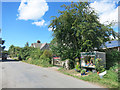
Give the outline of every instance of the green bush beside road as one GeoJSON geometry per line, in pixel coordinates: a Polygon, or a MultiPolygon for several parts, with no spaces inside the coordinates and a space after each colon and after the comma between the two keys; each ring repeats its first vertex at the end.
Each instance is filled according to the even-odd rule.
{"type": "Polygon", "coordinates": [[[27,46],[22,48],[18,47],[16,47],[12,45],[9,49],[9,54],[11,57],[12,58],[16,57],[15,60],[21,60],[27,63],[34,64],[40,66],[47,67],[52,66],[51,63],[52,56],[52,52],[49,50],[41,50],[38,48],[29,47],[27,46]]]}

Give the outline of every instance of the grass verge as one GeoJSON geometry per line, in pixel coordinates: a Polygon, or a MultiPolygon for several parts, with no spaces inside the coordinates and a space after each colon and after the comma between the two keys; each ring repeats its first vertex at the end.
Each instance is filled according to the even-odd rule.
{"type": "Polygon", "coordinates": [[[59,68],[61,69],[57,70],[67,75],[77,78],[81,80],[87,81],[98,84],[98,85],[108,88],[118,88],[118,73],[111,70],[107,70],[107,74],[105,75],[104,76],[102,79],[96,74],[98,73],[91,73],[93,72],[88,73],[88,75],[83,76],[85,75],[81,76],[79,74],[81,73],[76,72],[74,69],[70,70],[66,70],[63,68],[59,68]]]}

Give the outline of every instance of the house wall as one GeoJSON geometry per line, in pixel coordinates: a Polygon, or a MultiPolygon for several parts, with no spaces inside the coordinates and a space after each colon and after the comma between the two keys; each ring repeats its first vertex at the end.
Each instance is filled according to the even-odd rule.
{"type": "MultiPolygon", "coordinates": [[[[116,50],[120,51],[120,47],[115,47],[113,48],[107,48],[111,50],[116,50]]],[[[105,47],[104,49],[106,49],[105,47]]]]}
{"type": "Polygon", "coordinates": [[[111,49],[120,51],[120,47],[113,47],[115,48],[111,48],[111,49]]]}
{"type": "Polygon", "coordinates": [[[120,51],[120,47],[118,47],[118,51],[120,51]]]}

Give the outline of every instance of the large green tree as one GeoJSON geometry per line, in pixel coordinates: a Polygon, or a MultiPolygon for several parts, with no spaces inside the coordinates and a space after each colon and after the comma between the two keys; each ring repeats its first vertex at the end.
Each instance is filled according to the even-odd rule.
{"type": "Polygon", "coordinates": [[[68,58],[74,60],[76,56],[77,57],[80,57],[80,52],[82,52],[93,51],[96,47],[98,50],[103,43],[104,45],[104,42],[109,41],[109,36],[111,35],[115,36],[113,29],[111,28],[111,24],[107,25],[101,24],[99,21],[99,19],[97,13],[90,7],[90,3],[84,2],[80,2],[76,3],[71,3],[71,5],[67,6],[65,5],[61,6],[65,8],[65,10],[61,11],[59,11],[60,15],[59,17],[54,16],[53,21],[52,19],[50,26],[49,24],[49,28],[52,28],[53,34],[54,39],[53,40],[51,43],[51,47],[54,53],[60,55],[63,60],[68,58]]]}

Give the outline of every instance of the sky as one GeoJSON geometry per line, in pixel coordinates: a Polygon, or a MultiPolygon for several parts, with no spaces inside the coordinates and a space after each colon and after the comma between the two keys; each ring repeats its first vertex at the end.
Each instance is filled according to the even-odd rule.
{"type": "MultiPolygon", "coordinates": [[[[31,45],[31,43],[35,43],[38,39],[39,40],[43,43],[50,43],[53,37],[52,38],[52,33],[51,28],[48,28],[48,24],[49,25],[51,20],[52,20],[51,16],[59,16],[58,11],[59,10],[64,10],[64,8],[59,7],[64,4],[68,5],[71,3],[69,2],[46,2],[46,0],[21,0],[21,2],[2,2],[2,38],[6,41],[4,45],[6,46],[6,50],[8,50],[11,45],[17,46],[24,47],[26,42],[29,42],[29,45],[31,45]]],[[[115,21],[115,23],[118,19],[118,10],[117,1],[99,0],[101,1],[94,1],[89,5],[94,8],[97,13],[99,14],[100,22],[106,24],[107,26],[108,22],[105,21],[107,21],[112,22],[110,21],[115,21]]],[[[112,28],[116,31],[118,31],[118,27],[117,24],[112,28]]]]}

